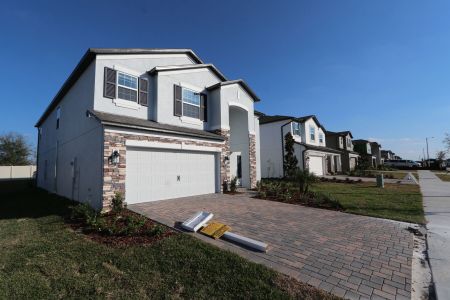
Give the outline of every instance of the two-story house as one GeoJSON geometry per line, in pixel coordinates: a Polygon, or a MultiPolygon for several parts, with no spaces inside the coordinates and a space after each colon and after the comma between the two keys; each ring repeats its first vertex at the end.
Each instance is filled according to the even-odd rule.
{"type": "Polygon", "coordinates": [[[389,160],[394,160],[395,153],[390,150],[381,150],[381,156],[384,161],[389,160]]]}
{"type": "Polygon", "coordinates": [[[381,144],[377,143],[379,142],[370,142],[372,155],[375,157],[375,167],[377,167],[381,165],[383,165],[384,161],[383,157],[381,155],[381,144]]]}
{"type": "Polygon", "coordinates": [[[351,171],[355,169],[357,165],[359,156],[358,152],[354,151],[354,147],[352,141],[353,137],[351,131],[346,131],[336,132],[326,131],[326,137],[327,147],[335,149],[341,151],[342,153],[341,157],[342,169],[343,172],[347,172],[351,171]]]}
{"type": "Polygon", "coordinates": [[[259,99],[243,80],[228,80],[213,64],[205,64],[191,49],[89,49],[61,88],[36,124],[39,134],[38,140],[37,183],[39,187],[77,201],[88,203],[95,208],[107,210],[116,192],[123,193],[128,204],[220,192],[223,182],[238,177],[242,186],[252,188],[260,178],[259,151],[259,119],[254,114],[254,105],[259,99]]]}
{"type": "Polygon", "coordinates": [[[298,161],[298,165],[300,169],[307,169],[318,175],[336,173],[341,171],[341,151],[327,147],[326,142],[326,131],[324,127],[314,115],[302,117],[282,116],[272,116],[260,114],[261,164],[261,171],[262,177],[267,178],[284,177],[283,163],[285,152],[284,145],[286,133],[291,133],[295,141],[294,151],[298,161]]]}
{"type": "Polygon", "coordinates": [[[363,164],[367,165],[369,167],[375,167],[377,166],[377,162],[376,157],[372,152],[372,146],[370,141],[362,139],[356,139],[358,140],[353,140],[352,142],[354,146],[354,151],[356,151],[360,156],[360,163],[363,164]]]}

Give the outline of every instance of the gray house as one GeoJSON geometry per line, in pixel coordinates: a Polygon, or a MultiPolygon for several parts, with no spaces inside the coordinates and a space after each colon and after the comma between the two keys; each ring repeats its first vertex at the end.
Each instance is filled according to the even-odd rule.
{"type": "Polygon", "coordinates": [[[284,139],[287,133],[291,133],[295,142],[294,148],[295,154],[298,160],[298,165],[300,169],[307,169],[311,172],[317,175],[334,174],[342,171],[341,164],[341,151],[327,146],[326,131],[324,127],[319,121],[316,116],[312,115],[302,117],[282,116],[271,116],[260,113],[261,162],[261,167],[262,177],[267,178],[280,177],[284,177],[283,162],[285,153],[284,144],[284,139]]]}
{"type": "Polygon", "coordinates": [[[254,103],[260,100],[243,80],[228,80],[213,64],[205,64],[191,49],[89,49],[46,109],[36,125],[38,133],[37,185],[46,190],[77,201],[88,203],[99,210],[108,208],[116,192],[124,193],[126,203],[134,203],[221,192],[222,183],[236,176],[243,187],[253,188],[260,177],[259,138],[259,119],[254,114],[254,103]]]}
{"type": "Polygon", "coordinates": [[[327,131],[326,134],[327,146],[334,149],[341,151],[341,155],[342,169],[343,172],[347,172],[351,171],[355,169],[357,165],[359,156],[358,152],[354,151],[354,147],[352,141],[353,137],[351,132],[347,131],[335,132],[327,131]]]}

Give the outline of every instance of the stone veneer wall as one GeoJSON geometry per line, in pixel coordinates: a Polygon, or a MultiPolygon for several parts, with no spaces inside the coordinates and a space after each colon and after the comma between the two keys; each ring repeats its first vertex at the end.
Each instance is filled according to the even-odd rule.
{"type": "MultiPolygon", "coordinates": [[[[104,165],[103,169],[104,173],[103,190],[103,211],[108,211],[111,206],[111,202],[116,192],[121,192],[125,197],[126,161],[126,140],[140,140],[167,143],[179,143],[183,142],[188,145],[192,145],[212,147],[217,147],[219,143],[195,140],[181,140],[175,137],[167,137],[147,135],[141,135],[121,133],[105,130],[104,137],[104,165]],[[113,150],[118,150],[120,155],[119,162],[117,165],[112,165],[109,160],[113,150]]],[[[221,179],[222,181],[229,178],[230,171],[229,160],[225,160],[225,157],[230,155],[229,137],[230,135],[228,130],[219,130],[216,133],[224,137],[225,141],[222,145],[222,150],[220,159],[221,169],[221,179]]]]}
{"type": "Polygon", "coordinates": [[[250,173],[250,186],[251,188],[255,188],[257,183],[257,170],[256,149],[256,138],[254,134],[249,134],[249,157],[250,169],[249,167],[250,173]]]}

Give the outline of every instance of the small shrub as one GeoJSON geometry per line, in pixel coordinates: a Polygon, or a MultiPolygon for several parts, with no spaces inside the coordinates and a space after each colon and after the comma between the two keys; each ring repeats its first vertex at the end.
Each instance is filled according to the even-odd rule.
{"type": "Polygon", "coordinates": [[[233,178],[230,183],[230,191],[231,193],[235,193],[237,190],[237,177],[233,177],[233,178]]]}
{"type": "Polygon", "coordinates": [[[225,193],[229,191],[228,187],[228,183],[227,180],[224,180],[222,184],[222,188],[224,193],[225,193]]]}
{"type": "Polygon", "coordinates": [[[70,207],[71,211],[71,216],[70,216],[72,220],[77,220],[87,224],[91,222],[92,220],[96,218],[97,214],[97,213],[92,207],[85,203],[81,203],[70,207]]]}
{"type": "Polygon", "coordinates": [[[163,226],[159,225],[156,225],[152,227],[152,229],[147,232],[148,235],[153,236],[159,236],[165,233],[166,231],[166,230],[163,226]]]}
{"type": "Polygon", "coordinates": [[[113,197],[111,205],[112,205],[112,210],[115,212],[120,212],[123,210],[124,206],[124,198],[122,193],[120,192],[116,192],[114,197],[113,197]]]}

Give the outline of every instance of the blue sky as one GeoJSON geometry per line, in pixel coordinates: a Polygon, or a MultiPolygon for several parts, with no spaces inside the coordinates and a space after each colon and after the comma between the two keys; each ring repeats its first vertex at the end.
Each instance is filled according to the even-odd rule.
{"type": "Polygon", "coordinates": [[[36,138],[35,123],[88,47],[192,48],[205,62],[214,63],[229,79],[244,78],[262,100],[256,108],[266,113],[297,115],[316,114],[327,129],[332,131],[351,130],[356,138],[368,138],[380,141],[383,147],[408,158],[418,159],[425,145],[425,137],[436,137],[430,141],[430,157],[443,148],[444,132],[450,132],[450,1],[382,1],[316,1],[90,1],[11,1],[3,3],[0,12],[0,51],[3,69],[0,73],[1,103],[0,133],[14,131],[25,134],[34,142],[36,138]]]}

